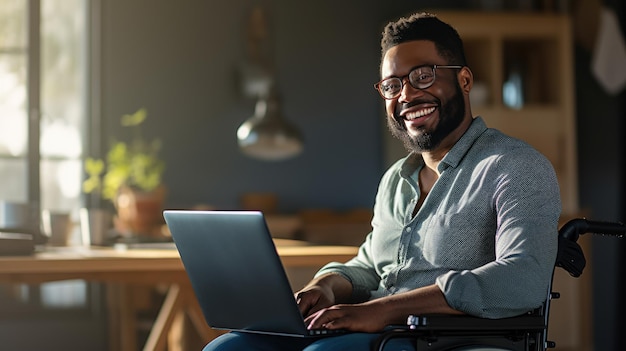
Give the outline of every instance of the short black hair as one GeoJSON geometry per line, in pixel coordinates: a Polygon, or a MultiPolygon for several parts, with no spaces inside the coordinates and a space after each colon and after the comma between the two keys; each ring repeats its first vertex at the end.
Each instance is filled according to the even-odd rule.
{"type": "Polygon", "coordinates": [[[403,17],[386,25],[382,33],[381,46],[382,51],[381,60],[389,49],[394,46],[408,41],[423,40],[432,41],[437,49],[439,54],[448,61],[447,64],[459,65],[466,66],[467,64],[462,40],[456,30],[450,25],[440,20],[436,15],[425,12],[420,12],[407,17],[403,17]]]}

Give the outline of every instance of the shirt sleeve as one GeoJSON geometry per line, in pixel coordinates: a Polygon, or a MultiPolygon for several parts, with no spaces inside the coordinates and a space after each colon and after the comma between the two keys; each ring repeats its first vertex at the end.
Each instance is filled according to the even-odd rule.
{"type": "MultiPolygon", "coordinates": [[[[352,302],[360,302],[365,301],[371,298],[371,292],[377,290],[381,281],[380,270],[376,267],[380,265],[381,257],[374,257],[374,244],[372,238],[373,235],[371,231],[367,236],[364,243],[360,247],[357,256],[345,263],[332,262],[323,267],[317,272],[316,277],[329,273],[336,273],[342,275],[351,282],[353,289],[352,302]]],[[[395,164],[389,168],[379,183],[374,212],[374,218],[371,225],[376,228],[377,219],[378,214],[377,205],[384,201],[380,199],[387,194],[394,181],[396,175],[404,160],[400,160],[395,164]]],[[[381,254],[381,250],[379,248],[376,253],[381,254]]]]}
{"type": "Polygon", "coordinates": [[[365,243],[360,246],[357,256],[344,264],[336,262],[332,262],[324,266],[316,273],[316,277],[329,273],[336,273],[341,275],[347,279],[352,285],[353,290],[352,297],[352,302],[356,303],[366,301],[370,298],[370,292],[378,287],[380,281],[380,277],[374,268],[369,248],[371,232],[367,237],[365,243]]]}
{"type": "Polygon", "coordinates": [[[561,210],[559,188],[554,169],[547,159],[534,150],[504,155],[497,162],[493,202],[497,219],[495,242],[496,259],[475,269],[450,271],[438,277],[436,282],[451,307],[469,314],[486,318],[502,318],[523,314],[531,308],[539,307],[547,298],[552,277],[556,257],[558,236],[558,220],[561,210]]]}

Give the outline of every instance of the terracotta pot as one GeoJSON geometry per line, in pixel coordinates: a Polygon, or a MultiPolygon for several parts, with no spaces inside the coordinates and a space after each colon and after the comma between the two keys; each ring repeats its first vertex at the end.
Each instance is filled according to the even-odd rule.
{"type": "Polygon", "coordinates": [[[115,204],[117,215],[115,219],[115,227],[118,232],[123,235],[157,236],[161,236],[161,227],[163,223],[163,218],[162,213],[166,190],[165,186],[161,185],[154,190],[149,192],[142,191],[131,187],[124,187],[120,188],[115,204]]]}

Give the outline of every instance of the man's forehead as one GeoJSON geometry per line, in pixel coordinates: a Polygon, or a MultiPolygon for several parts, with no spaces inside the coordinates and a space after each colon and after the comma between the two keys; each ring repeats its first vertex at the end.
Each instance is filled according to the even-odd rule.
{"type": "Polygon", "coordinates": [[[424,64],[442,64],[441,59],[435,46],[434,42],[423,40],[405,42],[392,47],[385,53],[381,66],[381,76],[384,77],[394,75],[405,74],[412,68],[424,64]],[[406,70],[407,72],[402,72],[406,70]]]}

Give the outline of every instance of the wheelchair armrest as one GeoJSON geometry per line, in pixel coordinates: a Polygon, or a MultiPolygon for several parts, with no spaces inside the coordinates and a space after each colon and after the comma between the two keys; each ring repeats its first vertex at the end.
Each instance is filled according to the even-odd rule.
{"type": "Polygon", "coordinates": [[[395,326],[387,330],[380,335],[372,346],[372,350],[377,351],[383,350],[385,346],[391,339],[400,338],[425,338],[430,341],[446,335],[467,336],[475,337],[486,336],[492,337],[497,335],[506,337],[523,335],[529,333],[543,334],[547,328],[543,315],[535,313],[529,313],[522,315],[513,317],[498,319],[488,319],[465,315],[434,315],[410,316],[406,326],[395,326]]]}
{"type": "Polygon", "coordinates": [[[449,331],[453,330],[458,331],[499,330],[539,330],[546,329],[545,321],[543,316],[535,314],[526,314],[518,316],[498,319],[490,319],[482,318],[466,315],[433,315],[413,316],[411,324],[406,327],[412,330],[435,331],[449,331]]]}

